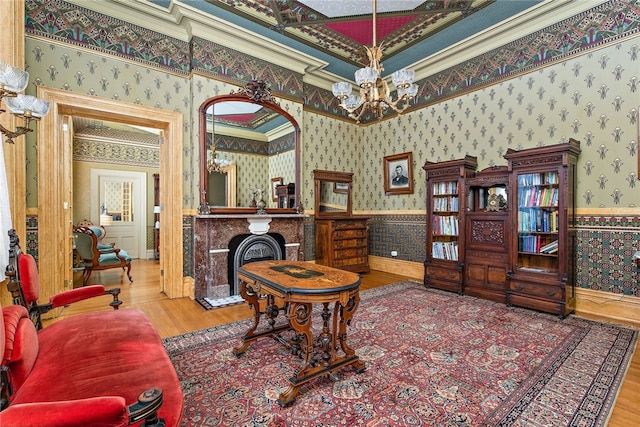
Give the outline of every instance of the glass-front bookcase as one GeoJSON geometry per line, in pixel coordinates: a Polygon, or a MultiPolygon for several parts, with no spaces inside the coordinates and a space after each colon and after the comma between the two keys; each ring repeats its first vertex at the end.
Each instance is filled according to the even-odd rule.
{"type": "Polygon", "coordinates": [[[463,159],[434,163],[427,161],[423,167],[426,173],[427,201],[427,234],[424,284],[428,287],[432,287],[462,293],[462,274],[464,255],[464,224],[465,202],[464,190],[466,178],[473,176],[477,163],[476,157],[467,156],[463,159]]]}
{"type": "Polygon", "coordinates": [[[517,151],[509,150],[505,156],[509,163],[512,195],[516,207],[512,212],[515,229],[512,239],[511,261],[508,296],[509,302],[514,305],[523,306],[564,316],[575,310],[575,254],[576,236],[574,224],[576,165],[580,150],[580,142],[571,139],[566,143],[517,151]]]}
{"type": "Polygon", "coordinates": [[[517,268],[536,272],[557,274],[559,266],[558,260],[559,198],[559,175],[557,170],[537,173],[523,173],[517,175],[518,192],[517,197],[517,231],[518,235],[517,268]]]}

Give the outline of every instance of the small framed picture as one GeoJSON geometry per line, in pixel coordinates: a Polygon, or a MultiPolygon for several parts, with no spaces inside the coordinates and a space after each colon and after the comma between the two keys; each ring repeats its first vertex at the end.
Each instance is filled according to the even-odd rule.
{"type": "Polygon", "coordinates": [[[276,187],[283,184],[283,178],[281,177],[274,177],[276,178],[271,178],[272,199],[272,201],[277,202],[278,198],[277,194],[276,187]]]}
{"type": "Polygon", "coordinates": [[[413,194],[413,189],[412,152],[398,154],[384,157],[383,163],[384,175],[384,186],[386,195],[403,194],[413,194]]]}
{"type": "Polygon", "coordinates": [[[337,182],[334,182],[334,186],[333,191],[335,193],[345,193],[345,195],[348,191],[349,185],[348,183],[337,182]]]}

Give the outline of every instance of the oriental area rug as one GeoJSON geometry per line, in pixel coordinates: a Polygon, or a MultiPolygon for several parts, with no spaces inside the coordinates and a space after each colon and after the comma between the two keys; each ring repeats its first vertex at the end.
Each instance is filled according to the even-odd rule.
{"type": "MultiPolygon", "coordinates": [[[[304,385],[293,404],[283,408],[277,403],[278,395],[288,388],[288,380],[301,361],[280,343],[268,337],[255,341],[240,358],[231,353],[251,324],[248,319],[163,340],[177,371],[185,394],[184,426],[502,426],[605,426],[637,341],[637,330],[570,317],[563,318],[469,297],[428,289],[415,282],[403,282],[361,292],[361,303],[348,329],[348,343],[366,364],[366,370],[358,375],[350,366],[337,370],[338,378],[320,377],[304,385]]],[[[319,316],[314,319],[314,329],[320,321],[319,316]]]]}

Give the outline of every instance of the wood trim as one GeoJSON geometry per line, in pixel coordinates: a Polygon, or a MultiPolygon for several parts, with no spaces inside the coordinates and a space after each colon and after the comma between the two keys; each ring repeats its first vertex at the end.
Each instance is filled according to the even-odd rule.
{"type": "MultiPolygon", "coordinates": [[[[164,141],[160,146],[160,176],[164,177],[160,190],[160,201],[163,206],[161,228],[162,237],[160,244],[161,291],[171,298],[187,296],[183,278],[182,202],[183,196],[182,179],[183,117],[181,113],[56,89],[39,86],[37,96],[45,99],[51,103],[50,113],[39,122],[38,133],[38,181],[39,261],[40,276],[49,278],[42,283],[42,299],[46,300],[51,296],[64,290],[65,282],[70,286],[73,282],[72,267],[65,262],[65,254],[71,250],[72,225],[70,221],[71,215],[64,212],[72,209],[72,188],[71,161],[65,161],[65,150],[72,150],[64,142],[63,116],[79,116],[161,129],[164,141]]],[[[131,273],[135,281],[135,270],[131,273]]]]}
{"type": "Polygon", "coordinates": [[[415,262],[370,255],[369,258],[370,269],[375,270],[382,271],[409,277],[409,278],[419,280],[421,283],[424,279],[424,264],[420,262],[415,262]]]}
{"type": "MultiPolygon", "coordinates": [[[[24,243],[26,239],[26,151],[26,136],[17,137],[14,144],[4,143],[4,135],[0,134],[2,149],[4,154],[12,222],[13,226],[24,243]]],[[[0,1],[0,61],[23,68],[25,63],[24,42],[24,0],[14,0],[12,1],[0,1]]],[[[23,126],[23,122],[8,112],[0,115],[0,121],[5,127],[14,130],[18,125],[23,126]]],[[[4,305],[9,305],[11,301],[11,296],[3,285],[0,291],[0,302],[4,305]]]]}
{"type": "Polygon", "coordinates": [[[640,298],[628,295],[622,295],[582,288],[576,289],[576,308],[575,315],[591,318],[598,318],[619,323],[623,323],[637,327],[640,327],[640,298]]]}
{"type": "Polygon", "coordinates": [[[640,207],[618,207],[616,208],[579,208],[575,209],[574,213],[578,216],[588,216],[586,215],[595,216],[636,216],[640,215],[640,207]]]}

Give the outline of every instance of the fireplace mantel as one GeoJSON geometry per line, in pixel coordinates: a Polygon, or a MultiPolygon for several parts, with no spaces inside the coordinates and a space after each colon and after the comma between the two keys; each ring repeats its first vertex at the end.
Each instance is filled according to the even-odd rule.
{"type": "Polygon", "coordinates": [[[259,222],[268,223],[268,233],[276,233],[282,235],[285,241],[286,259],[293,260],[299,260],[303,259],[304,239],[304,220],[309,215],[299,214],[258,215],[254,214],[209,214],[195,216],[194,227],[194,298],[220,298],[229,296],[228,263],[229,243],[234,236],[266,233],[263,228],[251,230],[249,224],[259,222]]]}

